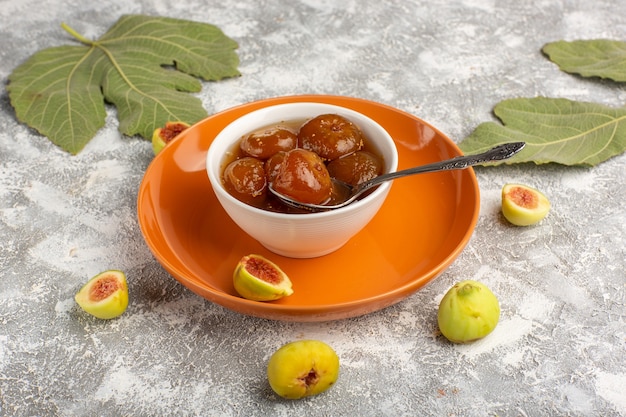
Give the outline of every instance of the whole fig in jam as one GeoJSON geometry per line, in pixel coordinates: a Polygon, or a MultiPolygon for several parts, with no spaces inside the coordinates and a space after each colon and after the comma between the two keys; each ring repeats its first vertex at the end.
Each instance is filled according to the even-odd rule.
{"type": "Polygon", "coordinates": [[[351,185],[356,186],[364,182],[379,176],[382,172],[382,164],[379,158],[366,151],[358,151],[332,161],[326,166],[331,176],[331,177],[351,185]]]}
{"type": "Polygon", "coordinates": [[[250,157],[245,157],[236,160],[227,165],[223,175],[224,186],[229,193],[241,201],[253,205],[257,205],[265,199],[267,184],[264,164],[261,160],[250,157]]]}
{"type": "Polygon", "coordinates": [[[269,183],[273,182],[277,175],[280,165],[285,158],[286,152],[281,151],[276,153],[266,160],[264,166],[268,182],[269,183]]]}
{"type": "Polygon", "coordinates": [[[278,168],[278,171],[273,182],[274,189],[280,193],[302,203],[323,204],[330,198],[332,191],[332,185],[331,178],[323,161],[316,153],[303,149],[297,148],[286,153],[284,159],[278,168]]]}
{"type": "Polygon", "coordinates": [[[298,146],[314,152],[325,160],[333,160],[357,151],[362,148],[364,139],[363,134],[359,127],[343,116],[335,114],[325,114],[316,117],[308,121],[302,125],[298,133],[298,146]]]}
{"type": "Polygon", "coordinates": [[[265,160],[278,152],[284,151],[288,151],[295,148],[297,143],[297,134],[287,127],[278,125],[279,126],[270,127],[256,131],[243,137],[240,143],[240,148],[245,155],[265,160]]]}

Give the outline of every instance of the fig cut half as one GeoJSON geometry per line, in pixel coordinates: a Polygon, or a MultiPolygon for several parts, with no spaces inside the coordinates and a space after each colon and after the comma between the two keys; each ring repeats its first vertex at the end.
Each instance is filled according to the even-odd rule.
{"type": "Polygon", "coordinates": [[[551,207],[550,203],[547,197],[538,190],[528,186],[520,184],[505,184],[502,189],[502,213],[507,220],[514,225],[521,226],[529,226],[537,223],[546,217],[551,207]]]}
{"type": "Polygon", "coordinates": [[[155,129],[153,133],[152,140],[152,146],[154,155],[156,155],[172,140],[182,132],[188,128],[189,124],[183,122],[177,121],[167,121],[164,127],[155,129]]]}
{"type": "Polygon", "coordinates": [[[91,278],[75,295],[75,300],[80,307],[86,312],[100,319],[111,319],[119,316],[124,313],[128,305],[128,288],[125,274],[121,271],[117,270],[107,270],[91,278]]]}
{"type": "Polygon", "coordinates": [[[277,265],[261,255],[251,254],[242,257],[235,269],[233,275],[233,284],[238,294],[244,298],[256,301],[272,301],[293,294],[292,284],[286,273],[281,270],[277,265]]]}

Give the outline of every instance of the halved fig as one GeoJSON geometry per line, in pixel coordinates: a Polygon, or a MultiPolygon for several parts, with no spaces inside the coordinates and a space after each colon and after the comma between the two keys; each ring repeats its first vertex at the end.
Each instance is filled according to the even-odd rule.
{"type": "Polygon", "coordinates": [[[539,191],[529,186],[518,184],[505,184],[502,189],[502,212],[505,218],[514,225],[521,226],[527,226],[540,222],[548,213],[551,206],[549,201],[545,195],[539,191]]]}
{"type": "Polygon", "coordinates": [[[247,299],[258,301],[272,301],[293,294],[292,283],[286,274],[274,263],[260,255],[254,254],[250,254],[241,258],[236,267],[233,274],[233,284],[238,294],[247,299]]]}
{"type": "Polygon", "coordinates": [[[75,296],[75,300],[80,307],[86,312],[100,319],[111,319],[119,316],[124,313],[128,305],[128,288],[125,274],[121,271],[117,270],[107,270],[91,278],[78,292],[75,296]]]}
{"type": "Polygon", "coordinates": [[[166,145],[183,131],[187,129],[190,126],[186,123],[182,122],[176,122],[168,121],[163,128],[157,128],[154,132],[152,138],[152,146],[154,155],[157,155],[166,145]]]}

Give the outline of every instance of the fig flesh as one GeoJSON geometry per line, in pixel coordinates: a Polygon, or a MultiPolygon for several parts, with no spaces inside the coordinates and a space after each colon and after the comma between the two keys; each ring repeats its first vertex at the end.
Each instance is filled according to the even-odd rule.
{"type": "Polygon", "coordinates": [[[448,340],[454,343],[469,343],[480,339],[491,333],[498,323],[500,314],[498,299],[488,287],[481,283],[470,280],[465,280],[454,285],[444,296],[440,303],[438,311],[438,325],[441,332],[448,340]]]}
{"type": "Polygon", "coordinates": [[[293,294],[292,283],[288,277],[277,265],[261,255],[251,254],[241,258],[236,267],[233,274],[233,284],[238,294],[244,298],[256,301],[273,301],[293,294]]]}
{"type": "Polygon", "coordinates": [[[186,123],[182,122],[176,122],[168,121],[163,128],[158,128],[153,132],[152,141],[152,148],[155,156],[166,146],[166,145],[183,131],[187,129],[190,126],[186,123]]]}
{"type": "Polygon", "coordinates": [[[119,316],[124,313],[128,305],[128,288],[125,274],[121,271],[117,270],[107,270],[91,278],[75,295],[75,300],[80,307],[86,312],[100,319],[111,319],[119,316]]]}
{"type": "Polygon", "coordinates": [[[545,195],[539,191],[529,186],[518,184],[505,184],[502,189],[502,212],[505,218],[511,223],[518,226],[526,226],[535,224],[542,220],[548,213],[551,206],[549,201],[545,195]]]}
{"type": "Polygon", "coordinates": [[[298,399],[309,396],[316,395],[329,389],[338,379],[340,363],[336,352],[326,343],[315,340],[304,340],[287,343],[280,348],[270,357],[267,368],[267,375],[269,383],[274,392],[283,398],[292,399],[298,399]]]}

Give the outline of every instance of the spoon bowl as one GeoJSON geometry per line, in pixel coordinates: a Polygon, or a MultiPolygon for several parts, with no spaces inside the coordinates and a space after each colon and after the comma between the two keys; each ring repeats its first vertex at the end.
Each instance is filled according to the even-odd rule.
{"type": "Polygon", "coordinates": [[[272,183],[269,184],[269,191],[289,206],[314,212],[331,210],[344,207],[358,199],[363,193],[384,182],[416,174],[450,170],[462,169],[483,163],[508,159],[524,148],[526,142],[512,142],[496,146],[485,152],[478,154],[461,156],[416,167],[380,175],[355,186],[333,179],[333,195],[326,204],[317,204],[303,203],[293,199],[275,190],[272,183]]]}

